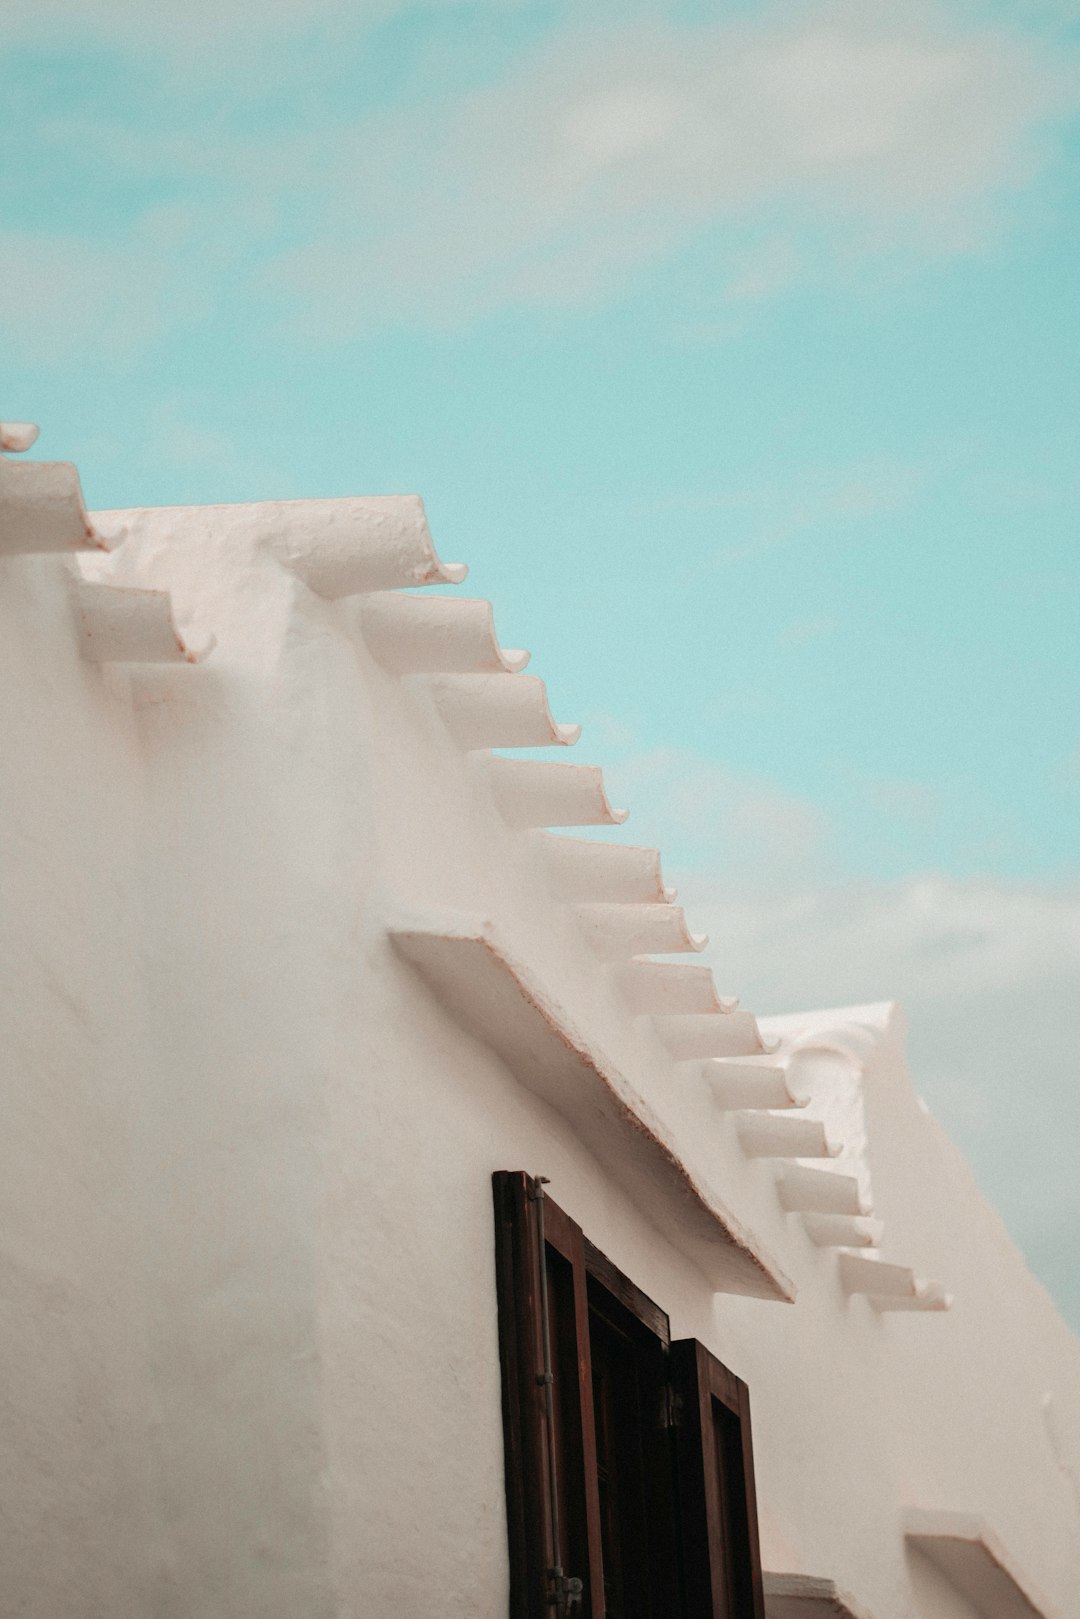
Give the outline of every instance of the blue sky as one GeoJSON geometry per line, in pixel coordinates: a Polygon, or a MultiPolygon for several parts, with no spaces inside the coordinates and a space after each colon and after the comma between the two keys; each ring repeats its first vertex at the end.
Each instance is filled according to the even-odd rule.
{"type": "Polygon", "coordinates": [[[181,9],[128,0],[42,0],[4,19],[0,95],[6,139],[0,224],[5,415],[43,423],[42,453],[77,460],[92,507],[412,490],[423,493],[441,554],[471,563],[470,591],[492,597],[504,641],[531,647],[559,718],[586,722],[578,756],[604,762],[634,841],[659,841],[698,924],[713,927],[723,981],[770,1010],[903,995],[917,1078],[1044,1278],[1080,1325],[1080,1196],[1069,1156],[1080,1142],[1079,1000],[1080,354],[1080,6],[1072,0],[587,5],[195,0],[181,9]]]}

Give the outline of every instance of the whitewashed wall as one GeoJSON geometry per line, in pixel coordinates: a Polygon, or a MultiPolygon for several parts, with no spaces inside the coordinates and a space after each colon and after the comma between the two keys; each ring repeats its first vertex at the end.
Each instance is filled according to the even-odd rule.
{"type": "Polygon", "coordinates": [[[949,1619],[975,1611],[922,1559],[905,1554],[901,1515],[913,1505],[981,1514],[1054,1614],[1080,1615],[1080,1351],[908,1083],[900,1017],[880,1007],[777,1022],[785,1054],[802,1040],[825,1046],[800,1058],[818,1113],[834,1124],[886,1227],[881,1253],[947,1284],[952,1311],[884,1315],[840,1288],[835,1250],[816,1248],[776,1200],[774,1162],[748,1159],[705,1085],[672,1063],[550,890],[537,835],[506,827],[476,759],[451,739],[423,675],[389,675],[364,644],[361,598],[324,600],[296,572],[331,508],[317,504],[98,514],[99,529],[128,538],[113,556],[1,555],[4,1130],[0,1134],[3,1290],[0,1403],[1,1613],[32,1618],[359,1619],[494,1619],[505,1612],[506,1565],[490,1172],[520,1168],[550,1176],[552,1195],[671,1316],[674,1334],[699,1336],[751,1385],[765,1566],[835,1579],[873,1619],[949,1619]],[[644,1096],[690,1163],[798,1292],[794,1304],[714,1293],[695,1263],[659,1232],[657,1200],[631,1198],[562,1119],[457,1022],[389,943],[387,930],[451,915],[483,918],[499,931],[560,1010],[644,1096]],[[70,591],[73,570],[103,581],[170,590],[178,621],[216,634],[217,650],[200,666],[84,661],[70,591]]]}

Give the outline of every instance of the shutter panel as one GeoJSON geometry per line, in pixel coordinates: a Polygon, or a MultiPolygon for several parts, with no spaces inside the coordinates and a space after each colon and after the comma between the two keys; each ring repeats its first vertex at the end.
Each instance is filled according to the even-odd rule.
{"type": "Polygon", "coordinates": [[[537,1370],[542,1364],[538,1234],[525,1173],[504,1173],[493,1176],[496,1231],[496,1272],[502,1391],[505,1477],[510,1563],[510,1619],[546,1619],[548,1607],[542,1581],[549,1554],[551,1529],[546,1482],[547,1465],[543,1390],[537,1381],[537,1370]]]}
{"type": "Polygon", "coordinates": [[[497,1172],[493,1177],[496,1224],[496,1271],[503,1406],[505,1475],[510,1559],[510,1619],[551,1619],[564,1611],[550,1602],[555,1588],[549,1571],[555,1566],[584,1583],[581,1603],[570,1610],[575,1619],[604,1619],[600,1531],[584,1242],[581,1229],[545,1195],[542,1201],[551,1365],[553,1373],[554,1453],[550,1444],[543,1373],[545,1361],[540,1262],[540,1212],[535,1183],[523,1172],[497,1172]],[[556,1547],[553,1505],[553,1480],[559,1532],[556,1547]]]}
{"type": "Polygon", "coordinates": [[[680,1506],[688,1619],[765,1619],[757,1521],[748,1391],[746,1385],[726,1368],[698,1341],[689,1339],[671,1343],[670,1365],[677,1406],[676,1433],[680,1506]]]}

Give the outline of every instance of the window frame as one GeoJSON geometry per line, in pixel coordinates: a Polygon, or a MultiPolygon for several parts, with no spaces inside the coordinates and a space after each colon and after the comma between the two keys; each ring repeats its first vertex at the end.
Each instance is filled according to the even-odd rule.
{"type": "Polygon", "coordinates": [[[671,1340],[668,1316],[600,1251],[542,1188],[547,1183],[519,1171],[499,1171],[492,1176],[496,1219],[496,1266],[510,1575],[509,1619],[545,1619],[568,1612],[576,1619],[603,1619],[605,1608],[590,1326],[589,1279],[654,1337],[664,1363],[663,1407],[657,1424],[668,1430],[669,1463],[658,1487],[670,1488],[675,1557],[671,1580],[679,1588],[670,1619],[764,1619],[764,1603],[758,1539],[748,1387],[696,1340],[671,1340]],[[541,1231],[546,1250],[561,1262],[548,1272],[553,1337],[552,1362],[558,1396],[557,1473],[561,1474],[556,1496],[577,1512],[558,1510],[563,1550],[574,1522],[579,1566],[563,1568],[555,1551],[544,1363],[540,1261],[541,1231]],[[560,1606],[558,1572],[584,1580],[581,1605],[560,1606]],[[718,1437],[717,1406],[728,1438],[718,1437]]]}
{"type": "Polygon", "coordinates": [[[681,1507],[685,1524],[697,1526],[683,1535],[683,1562],[687,1612],[715,1619],[764,1619],[764,1591],[760,1555],[748,1386],[695,1339],[682,1339],[671,1344],[672,1379],[679,1407],[675,1424],[677,1462],[681,1507]],[[727,1443],[718,1433],[715,1406],[726,1415],[727,1443]]]}

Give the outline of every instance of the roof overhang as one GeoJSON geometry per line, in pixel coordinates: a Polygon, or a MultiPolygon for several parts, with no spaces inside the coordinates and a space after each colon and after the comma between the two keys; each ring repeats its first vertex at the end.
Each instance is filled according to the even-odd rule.
{"type": "Polygon", "coordinates": [[[450,1016],[501,1058],[517,1080],[556,1109],[609,1175],[677,1249],[691,1259],[717,1290],[785,1302],[795,1298],[795,1286],[700,1176],[687,1165],[666,1129],[622,1071],[576,1026],[530,969],[514,958],[489,921],[460,916],[390,929],[395,950],[417,969],[450,1016]]]}
{"type": "Polygon", "coordinates": [[[993,1531],[977,1515],[949,1510],[912,1508],[905,1515],[905,1537],[909,1546],[929,1559],[978,1610],[997,1619],[1055,1619],[1056,1611],[1034,1593],[1029,1581],[1021,1577],[1013,1561],[993,1531]]]}
{"type": "Polygon", "coordinates": [[[865,1609],[859,1608],[831,1579],[800,1574],[765,1572],[763,1577],[766,1619],[869,1619],[865,1609]]]}

